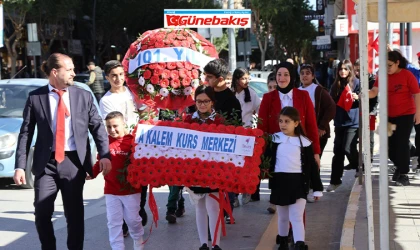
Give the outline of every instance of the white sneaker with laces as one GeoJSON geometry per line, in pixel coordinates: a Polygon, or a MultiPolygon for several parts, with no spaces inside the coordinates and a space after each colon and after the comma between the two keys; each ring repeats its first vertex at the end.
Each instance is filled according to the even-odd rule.
{"type": "Polygon", "coordinates": [[[338,188],[341,184],[333,185],[335,184],[331,184],[327,187],[326,191],[329,192],[333,191],[338,188]]]}
{"type": "Polygon", "coordinates": [[[313,189],[310,189],[308,194],[307,197],[307,202],[310,203],[314,203],[315,201],[315,199],[313,195],[313,189]]]}

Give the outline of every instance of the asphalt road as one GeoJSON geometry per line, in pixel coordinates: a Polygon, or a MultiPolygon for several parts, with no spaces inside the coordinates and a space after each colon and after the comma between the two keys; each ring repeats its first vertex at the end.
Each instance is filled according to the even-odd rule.
{"type": "MultiPolygon", "coordinates": [[[[24,250],[41,249],[34,223],[33,207],[34,191],[21,189],[7,181],[0,179],[0,249],[9,250],[24,250]]],[[[270,215],[266,210],[268,205],[269,193],[266,182],[263,182],[261,193],[261,201],[249,203],[234,209],[235,225],[226,225],[227,237],[222,237],[221,246],[224,250],[257,249],[268,250],[277,249],[275,243],[276,227],[276,215],[270,215]]],[[[339,245],[346,207],[354,179],[354,171],[346,171],[343,180],[343,184],[335,192],[325,193],[321,201],[307,205],[306,230],[306,241],[311,250],[339,249],[339,245]]],[[[170,249],[195,250],[199,248],[199,242],[195,222],[195,210],[186,193],[183,195],[186,199],[186,215],[179,219],[176,224],[168,224],[165,219],[167,197],[169,192],[167,186],[154,190],[159,210],[158,228],[153,227],[150,235],[151,215],[147,205],[149,221],[145,229],[145,238],[150,237],[146,244],[145,249],[161,250],[170,249]]],[[[84,192],[85,204],[85,250],[110,249],[108,238],[105,203],[103,192],[104,181],[101,177],[86,183],[84,192]]],[[[61,198],[60,194],[56,201],[55,212],[53,217],[58,249],[66,249],[66,225],[61,198]]],[[[325,189],[328,186],[332,153],[332,139],[331,137],[322,160],[321,174],[325,189]]],[[[132,239],[128,236],[125,240],[127,250],[132,248],[132,239]]]]}

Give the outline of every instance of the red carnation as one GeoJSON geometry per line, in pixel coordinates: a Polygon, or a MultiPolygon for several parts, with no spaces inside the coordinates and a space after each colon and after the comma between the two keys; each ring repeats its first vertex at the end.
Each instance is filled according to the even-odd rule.
{"type": "Polygon", "coordinates": [[[158,84],[159,82],[159,76],[155,75],[153,76],[152,76],[150,80],[152,84],[158,84]]]}
{"type": "Polygon", "coordinates": [[[186,178],[184,182],[184,186],[189,187],[191,187],[193,182],[191,178],[186,178]]]}
{"type": "Polygon", "coordinates": [[[199,77],[199,73],[197,69],[193,69],[191,72],[192,75],[190,76],[194,79],[200,78],[199,77]]]}
{"type": "Polygon", "coordinates": [[[179,79],[179,74],[178,70],[171,70],[170,73],[170,77],[173,79],[179,79]]]}
{"type": "Polygon", "coordinates": [[[260,137],[261,138],[256,138],[256,143],[257,145],[261,145],[264,146],[265,144],[265,140],[264,139],[260,137]]]}
{"type": "Polygon", "coordinates": [[[171,71],[167,69],[164,69],[161,75],[162,78],[169,78],[171,73],[171,71]]]}
{"type": "Polygon", "coordinates": [[[185,77],[182,81],[182,85],[185,87],[187,87],[191,85],[191,79],[189,77],[185,77]]]}
{"type": "Polygon", "coordinates": [[[149,45],[154,45],[154,44],[156,40],[156,39],[152,37],[153,38],[149,38],[149,41],[146,43],[149,45]]]}
{"type": "Polygon", "coordinates": [[[249,136],[254,136],[254,133],[252,128],[247,128],[246,130],[245,128],[246,135],[249,136]]]}
{"type": "Polygon", "coordinates": [[[143,75],[144,79],[150,79],[150,78],[152,74],[150,70],[147,70],[143,72],[143,75]]]}
{"type": "Polygon", "coordinates": [[[167,88],[169,85],[169,80],[167,79],[162,79],[160,82],[160,86],[163,88],[167,88]]]}
{"type": "Polygon", "coordinates": [[[192,37],[188,36],[187,37],[187,41],[191,43],[195,43],[194,39],[192,37]]]}
{"type": "Polygon", "coordinates": [[[229,134],[235,134],[235,126],[231,125],[227,125],[229,126],[226,126],[226,132],[229,134]]]}
{"type": "Polygon", "coordinates": [[[190,70],[187,70],[186,73],[187,77],[191,78],[192,75],[190,70]]]}
{"type": "Polygon", "coordinates": [[[180,69],[184,68],[184,66],[183,62],[176,62],[177,68],[180,69]]]}
{"type": "Polygon", "coordinates": [[[161,63],[158,63],[160,69],[166,69],[166,63],[165,63],[159,62],[161,63]]]}
{"type": "Polygon", "coordinates": [[[215,189],[219,187],[218,184],[219,184],[217,180],[213,179],[209,181],[208,185],[211,189],[215,189]]]}
{"type": "Polygon", "coordinates": [[[166,39],[165,38],[164,43],[168,45],[172,44],[172,40],[170,39],[166,39]]]}
{"type": "Polygon", "coordinates": [[[181,42],[177,40],[174,40],[172,44],[173,44],[174,47],[181,47],[181,42]]]}
{"type": "Polygon", "coordinates": [[[184,40],[187,38],[185,36],[179,35],[176,37],[178,40],[184,40]]]}
{"type": "Polygon", "coordinates": [[[179,76],[182,78],[186,78],[187,76],[187,70],[185,69],[180,69],[179,72],[179,76]]]}
{"type": "Polygon", "coordinates": [[[192,123],[190,127],[190,129],[195,130],[199,130],[200,125],[197,123],[192,123]]]}
{"type": "Polygon", "coordinates": [[[222,124],[219,124],[217,127],[217,132],[221,133],[225,133],[226,131],[226,126],[222,124]]]}
{"type": "Polygon", "coordinates": [[[201,184],[201,180],[200,180],[197,178],[192,178],[191,181],[191,186],[199,186],[201,184]]]}
{"type": "Polygon", "coordinates": [[[163,73],[163,69],[160,69],[159,66],[155,68],[153,74],[154,76],[158,76],[158,77],[163,73]]]}
{"type": "Polygon", "coordinates": [[[176,69],[177,66],[175,62],[169,62],[166,64],[166,68],[171,70],[176,69]]]}
{"type": "Polygon", "coordinates": [[[155,48],[161,48],[165,47],[165,45],[163,41],[161,39],[160,41],[156,41],[155,44],[155,48]]]}
{"type": "Polygon", "coordinates": [[[181,42],[182,47],[189,48],[190,47],[190,43],[188,41],[184,40],[181,42]]]}
{"type": "Polygon", "coordinates": [[[156,63],[150,63],[152,64],[148,64],[148,68],[150,69],[154,69],[158,67],[158,64],[156,63]]]}
{"type": "Polygon", "coordinates": [[[142,51],[147,50],[148,46],[146,45],[142,45],[141,48],[142,51]]]}
{"type": "Polygon", "coordinates": [[[235,133],[239,135],[245,135],[246,133],[245,128],[241,126],[239,126],[235,128],[235,133]]]}
{"type": "Polygon", "coordinates": [[[192,64],[189,62],[185,62],[184,65],[187,70],[192,70],[192,64]]]}
{"type": "Polygon", "coordinates": [[[255,136],[259,137],[263,135],[263,131],[260,129],[253,129],[253,132],[255,136]]]}
{"type": "Polygon", "coordinates": [[[211,132],[218,132],[217,127],[217,125],[213,123],[214,124],[210,124],[208,128],[208,131],[211,132]]]}
{"type": "Polygon", "coordinates": [[[163,167],[166,167],[167,163],[167,161],[165,157],[162,156],[157,159],[157,164],[163,167]]]}
{"type": "Polygon", "coordinates": [[[209,125],[205,123],[203,123],[202,125],[201,123],[200,129],[201,131],[206,132],[207,132],[209,125]]]}
{"type": "Polygon", "coordinates": [[[174,33],[168,33],[167,35],[167,39],[173,40],[172,39],[176,38],[176,34],[174,33]]]}

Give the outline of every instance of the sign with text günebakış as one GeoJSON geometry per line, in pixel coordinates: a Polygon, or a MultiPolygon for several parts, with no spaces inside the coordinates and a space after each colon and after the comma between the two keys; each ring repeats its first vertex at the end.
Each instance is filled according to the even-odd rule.
{"type": "Polygon", "coordinates": [[[234,9],[168,9],[164,9],[164,27],[167,28],[232,28],[251,28],[251,10],[247,9],[240,10],[234,9]]]}

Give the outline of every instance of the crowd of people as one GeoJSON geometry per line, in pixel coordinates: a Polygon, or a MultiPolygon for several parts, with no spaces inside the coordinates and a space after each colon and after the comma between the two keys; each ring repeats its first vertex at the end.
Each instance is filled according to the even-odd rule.
{"type": "MultiPolygon", "coordinates": [[[[94,179],[102,172],[105,179],[105,195],[110,245],[112,249],[124,249],[124,237],[130,235],[134,242],[134,250],[144,249],[143,228],[147,223],[146,202],[147,186],[137,189],[125,187],[129,183],[119,181],[117,177],[129,159],[134,126],[138,123],[139,117],[150,112],[150,108],[136,102],[136,96],[125,85],[125,73],[122,63],[113,59],[104,65],[105,78],[110,82],[111,88],[107,93],[101,88],[102,70],[93,64],[88,64],[91,75],[88,83],[94,91],[95,97],[99,102],[102,118],[93,104],[93,97],[71,86],[74,75],[74,66],[70,57],[56,52],[41,66],[49,81],[49,85],[31,92],[26,105],[17,150],[15,183],[19,185],[25,183],[27,148],[33,137],[35,125],[39,125],[33,171],[35,176],[35,223],[43,249],[55,249],[55,238],[51,221],[57,192],[61,190],[68,227],[68,249],[83,249],[84,232],[83,209],[83,186],[86,180],[94,179]],[[93,136],[98,149],[98,161],[93,167],[90,163],[90,151],[86,145],[88,129],[93,136]]],[[[265,147],[264,157],[270,158],[270,169],[269,188],[271,192],[267,210],[271,213],[278,213],[278,232],[275,240],[281,250],[289,249],[289,231],[293,234],[293,243],[296,250],[306,249],[304,218],[306,203],[319,200],[324,190],[320,177],[320,160],[331,133],[330,122],[334,121],[334,145],[330,181],[327,192],[335,191],[341,185],[344,169],[359,169],[358,145],[359,121],[359,96],[360,92],[359,61],[340,60],[331,88],[327,88],[317,80],[315,68],[308,64],[300,65],[298,70],[289,62],[280,62],[267,79],[267,93],[260,99],[254,90],[249,87],[250,74],[245,68],[237,68],[231,73],[224,59],[214,59],[204,67],[205,84],[200,85],[194,92],[195,105],[186,109],[187,115],[183,116],[186,123],[231,124],[260,129],[271,138],[271,143],[265,147]],[[345,166],[345,157],[349,160],[349,165],[345,166]]],[[[398,185],[405,186],[410,185],[408,177],[410,158],[410,148],[409,139],[412,128],[420,126],[420,99],[419,80],[407,69],[408,61],[397,51],[389,51],[388,56],[389,122],[397,125],[396,129],[389,138],[390,158],[397,167],[392,179],[398,185]]],[[[218,189],[203,187],[189,187],[171,186],[167,204],[166,220],[173,225],[185,212],[183,189],[188,192],[196,210],[196,224],[200,243],[199,250],[221,250],[220,234],[215,233],[220,208],[217,200],[219,195],[218,189]]],[[[369,104],[372,152],[377,108],[378,79],[373,76],[369,80],[369,104]]],[[[259,184],[254,194],[242,194],[242,203],[238,200],[239,194],[228,193],[231,210],[238,206],[260,201],[259,184]]],[[[231,214],[225,213],[225,223],[234,224],[231,214]]],[[[156,119],[163,118],[163,114],[158,114],[156,119]]]]}

